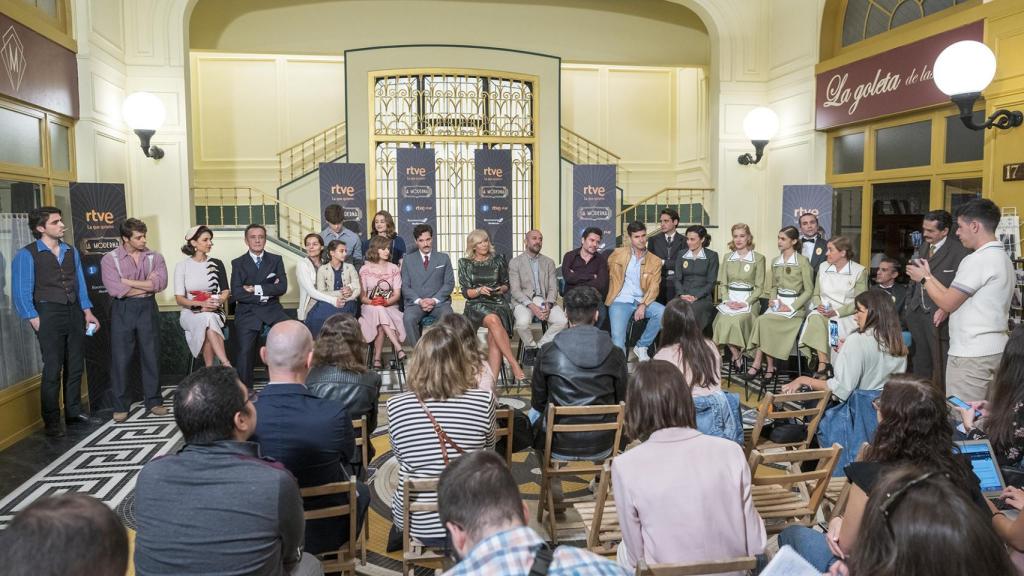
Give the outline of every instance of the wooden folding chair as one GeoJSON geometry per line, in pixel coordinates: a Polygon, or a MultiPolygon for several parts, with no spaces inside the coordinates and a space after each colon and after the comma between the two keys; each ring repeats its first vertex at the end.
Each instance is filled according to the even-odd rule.
{"type": "MultiPolygon", "coordinates": [[[[313,520],[348,516],[350,539],[336,551],[327,552],[317,555],[321,563],[324,573],[339,573],[356,575],[355,568],[358,550],[362,550],[364,565],[365,559],[366,542],[357,531],[357,501],[356,480],[355,476],[351,476],[349,480],[344,482],[337,482],[300,489],[300,495],[304,498],[311,498],[337,494],[348,494],[348,500],[346,504],[311,510],[304,511],[304,518],[306,522],[313,520]]],[[[369,524],[368,516],[363,523],[369,524]]]]}
{"type": "Polygon", "coordinates": [[[812,526],[831,479],[832,472],[842,451],[840,444],[834,444],[829,448],[784,451],[764,454],[756,450],[751,453],[749,463],[752,473],[752,494],[755,507],[764,521],[768,534],[778,533],[790,525],[812,526]],[[760,466],[786,462],[789,466],[784,470],[765,470],[760,466]],[[800,464],[806,461],[817,461],[815,469],[808,472],[801,472],[800,464]]]}
{"type": "Polygon", "coordinates": [[[496,441],[502,438],[506,438],[505,458],[508,465],[511,469],[512,463],[514,432],[514,409],[505,407],[507,408],[498,408],[495,412],[496,422],[495,439],[496,441]]]}
{"type": "Polygon", "coordinates": [[[420,502],[412,494],[431,493],[436,493],[439,480],[435,478],[422,480],[406,479],[403,486],[403,539],[402,576],[413,576],[416,564],[437,570],[446,568],[447,558],[444,552],[427,546],[411,535],[411,513],[416,512],[438,512],[438,506],[436,499],[432,502],[420,502]]]}
{"type": "Polygon", "coordinates": [[[587,536],[587,548],[595,553],[608,556],[616,555],[618,545],[622,540],[622,534],[619,522],[617,511],[611,490],[611,459],[604,461],[599,478],[595,500],[574,503],[574,507],[579,514],[587,536]]]}
{"type": "Polygon", "coordinates": [[[758,407],[758,415],[748,441],[745,445],[745,453],[749,456],[752,450],[756,449],[761,451],[776,450],[807,449],[815,435],[822,416],[826,408],[830,394],[828,390],[777,395],[768,392],[758,407]],[[794,418],[802,420],[806,417],[811,417],[806,427],[806,436],[800,441],[785,443],[777,443],[761,437],[767,419],[779,420],[794,418]],[[804,404],[813,404],[809,408],[804,404]]]}
{"type": "MultiPolygon", "coordinates": [[[[546,413],[546,438],[543,458],[541,464],[542,477],[538,505],[538,522],[543,523],[545,511],[547,515],[549,536],[553,544],[558,544],[555,500],[551,487],[551,482],[560,482],[564,476],[600,474],[603,467],[595,461],[564,461],[554,460],[552,456],[553,439],[555,434],[585,432],[614,431],[614,439],[608,459],[615,457],[618,453],[621,439],[624,404],[614,405],[602,405],[578,407],[548,405],[546,413]],[[583,424],[556,424],[557,419],[568,416],[614,416],[614,422],[603,421],[583,424]]],[[[566,500],[564,504],[572,504],[571,500],[566,500]]],[[[576,526],[564,526],[564,530],[576,526]]]]}
{"type": "MultiPolygon", "coordinates": [[[[844,476],[835,476],[831,478],[822,505],[824,512],[825,519],[829,521],[833,518],[844,514],[846,504],[848,500],[851,487],[848,477],[844,476]]],[[[860,462],[864,459],[866,450],[870,444],[863,442],[854,462],[860,462]]]]}
{"type": "MultiPolygon", "coordinates": [[[[368,427],[367,418],[365,415],[357,419],[352,421],[355,437],[355,447],[360,450],[361,458],[361,464],[359,474],[365,482],[368,477],[368,452],[369,440],[368,436],[369,432],[368,427]]],[[[364,530],[363,541],[366,542],[370,539],[370,527],[369,522],[364,522],[364,530]]],[[[366,563],[366,546],[363,545],[361,559],[364,566],[366,563]]]]}
{"type": "Polygon", "coordinates": [[[692,576],[710,574],[718,574],[742,571],[749,571],[755,569],[758,561],[755,557],[748,556],[724,560],[698,563],[678,564],[663,564],[649,565],[641,558],[637,563],[635,576],[692,576]]]}

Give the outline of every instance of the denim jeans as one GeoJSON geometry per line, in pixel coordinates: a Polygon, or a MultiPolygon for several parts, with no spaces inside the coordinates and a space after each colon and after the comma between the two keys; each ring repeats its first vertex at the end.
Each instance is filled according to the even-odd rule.
{"type": "MultiPolygon", "coordinates": [[[[636,310],[637,304],[623,302],[613,302],[608,309],[612,342],[626,353],[627,328],[629,324],[629,320],[636,310]]],[[[636,346],[642,348],[647,348],[652,345],[661,327],[661,320],[664,310],[664,306],[658,302],[653,302],[645,308],[645,317],[648,322],[636,346]]]]}
{"type": "Polygon", "coordinates": [[[825,534],[804,526],[792,526],[783,530],[778,537],[778,547],[789,545],[802,557],[821,572],[826,572],[831,564],[837,560],[829,548],[825,534]]]}

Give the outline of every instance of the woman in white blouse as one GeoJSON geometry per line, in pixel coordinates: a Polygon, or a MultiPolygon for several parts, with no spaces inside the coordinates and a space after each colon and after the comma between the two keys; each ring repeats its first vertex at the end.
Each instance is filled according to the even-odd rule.
{"type": "Polygon", "coordinates": [[[317,271],[321,265],[325,263],[323,256],[324,244],[322,237],[316,233],[311,233],[306,235],[303,242],[307,257],[296,264],[296,274],[300,288],[300,300],[297,312],[298,320],[303,321],[318,300],[334,305],[340,305],[339,298],[336,298],[316,289],[315,284],[317,271]]]}

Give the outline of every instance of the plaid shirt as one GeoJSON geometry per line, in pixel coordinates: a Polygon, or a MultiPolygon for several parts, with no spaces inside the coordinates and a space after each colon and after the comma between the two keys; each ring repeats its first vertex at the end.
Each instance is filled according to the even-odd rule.
{"type": "MultiPolygon", "coordinates": [[[[475,546],[465,558],[445,574],[445,576],[478,575],[499,575],[524,576],[528,575],[537,551],[545,543],[534,530],[524,526],[493,534],[475,546]]],[[[577,575],[586,576],[602,576],[606,575],[627,576],[627,572],[617,564],[583,549],[567,546],[559,546],[554,551],[554,556],[548,571],[549,576],[577,575]]]]}

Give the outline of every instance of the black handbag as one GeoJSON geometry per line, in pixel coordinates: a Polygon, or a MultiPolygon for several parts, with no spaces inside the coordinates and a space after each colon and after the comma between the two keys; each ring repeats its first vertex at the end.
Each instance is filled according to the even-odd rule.
{"type": "MultiPolygon", "coordinates": [[[[520,452],[532,447],[534,442],[535,432],[526,413],[517,409],[512,409],[513,443],[512,452],[520,452]]],[[[507,437],[503,437],[496,442],[496,449],[499,453],[504,454],[506,450],[507,442],[507,437]]]]}

